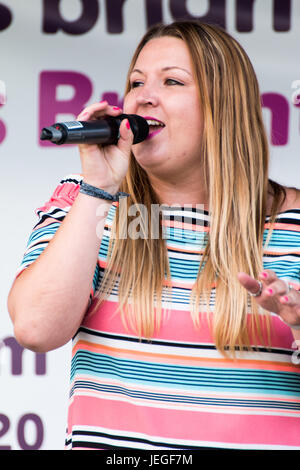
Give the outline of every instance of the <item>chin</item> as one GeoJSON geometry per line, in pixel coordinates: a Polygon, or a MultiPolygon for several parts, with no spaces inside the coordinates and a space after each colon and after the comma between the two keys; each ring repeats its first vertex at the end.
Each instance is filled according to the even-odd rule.
{"type": "Polygon", "coordinates": [[[145,171],[152,170],[152,169],[162,167],[166,160],[165,158],[164,158],[160,155],[155,155],[151,154],[151,157],[148,152],[142,155],[140,154],[137,155],[134,153],[135,158],[138,163],[145,171]]]}

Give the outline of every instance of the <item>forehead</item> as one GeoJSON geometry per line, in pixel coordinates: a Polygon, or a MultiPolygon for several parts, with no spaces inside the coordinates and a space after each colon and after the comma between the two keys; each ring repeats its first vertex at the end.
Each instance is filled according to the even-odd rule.
{"type": "Polygon", "coordinates": [[[148,41],[141,51],[136,61],[135,66],[139,68],[150,65],[164,66],[168,65],[177,66],[184,66],[190,70],[192,70],[192,64],[190,54],[188,48],[183,40],[174,37],[164,36],[165,37],[155,38],[148,41]]]}

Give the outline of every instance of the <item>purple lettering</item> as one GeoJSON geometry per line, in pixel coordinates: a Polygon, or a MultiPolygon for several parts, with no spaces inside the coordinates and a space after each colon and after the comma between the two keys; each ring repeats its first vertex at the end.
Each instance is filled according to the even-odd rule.
{"type": "MultiPolygon", "coordinates": [[[[40,74],[40,104],[39,127],[39,135],[42,128],[53,124],[56,120],[56,114],[63,113],[73,114],[77,116],[90,98],[92,93],[92,83],[88,77],[78,72],[70,71],[45,71],[40,74]],[[68,85],[73,87],[75,91],[74,98],[67,100],[56,100],[56,88],[61,85],[68,85]]],[[[39,141],[39,146],[49,146],[54,145],[46,141],[39,141]]]]}
{"type": "MultiPolygon", "coordinates": [[[[14,337],[8,337],[3,340],[3,342],[6,346],[10,348],[11,352],[11,369],[12,375],[21,375],[23,366],[22,360],[24,349],[16,340],[14,337]]],[[[35,353],[35,373],[38,375],[46,375],[46,357],[45,353],[35,353]]]]}
{"type": "Polygon", "coordinates": [[[123,22],[123,14],[122,12],[123,6],[126,1],[127,0],[106,0],[106,5],[107,27],[107,31],[110,33],[115,34],[122,33],[124,29],[123,22]]]}
{"type": "Polygon", "coordinates": [[[288,143],[289,121],[289,103],[285,97],[277,93],[264,93],[261,98],[262,106],[270,109],[271,113],[271,143],[277,146],[281,145],[285,145],[288,143]]]}
{"type": "Polygon", "coordinates": [[[43,32],[50,34],[58,33],[57,31],[61,30],[68,34],[74,35],[78,35],[86,33],[91,30],[97,21],[99,13],[99,7],[98,0],[81,0],[82,6],[82,12],[80,17],[74,21],[67,21],[61,16],[60,7],[61,0],[43,0],[43,32]]]}
{"type": "Polygon", "coordinates": [[[163,21],[162,0],[146,0],[146,11],[147,25],[148,29],[149,27],[158,23],[162,23],[163,21]]]}
{"type": "Polygon", "coordinates": [[[41,419],[38,415],[31,413],[22,416],[19,421],[17,431],[18,441],[20,446],[22,450],[38,450],[41,446],[43,441],[44,435],[44,431],[43,424],[41,419]],[[36,428],[36,438],[34,444],[28,444],[25,434],[25,426],[28,421],[32,421],[36,428]]]}
{"type": "Polygon", "coordinates": [[[12,21],[12,14],[8,7],[5,6],[1,4],[0,7],[0,31],[2,31],[5,29],[9,27],[12,21]]]}
{"type": "MultiPolygon", "coordinates": [[[[253,26],[254,6],[255,0],[237,0],[236,7],[236,30],[240,32],[249,32],[253,30],[253,26]]],[[[273,0],[273,29],[279,32],[290,31],[291,13],[291,1],[287,0],[284,2],[281,0],[273,0]]]]}
{"type": "Polygon", "coordinates": [[[240,32],[249,32],[253,30],[253,16],[254,4],[255,0],[237,0],[236,7],[236,30],[240,32]]]}
{"type": "Polygon", "coordinates": [[[285,32],[290,30],[291,26],[291,0],[285,0],[284,2],[281,0],[273,0],[273,29],[278,32],[285,32]]]}
{"type": "MultiPolygon", "coordinates": [[[[0,414],[0,422],[2,426],[0,430],[0,438],[6,434],[10,427],[10,422],[9,418],[5,415],[4,414],[0,414]]],[[[0,445],[0,450],[10,450],[12,446],[8,445],[0,445]]]]}
{"type": "Polygon", "coordinates": [[[183,18],[200,20],[204,22],[211,23],[215,23],[226,29],[226,21],[225,0],[209,0],[209,8],[207,14],[200,17],[193,16],[188,12],[186,4],[187,4],[187,0],[177,1],[179,0],[170,0],[170,11],[174,19],[183,19],[183,18]]]}

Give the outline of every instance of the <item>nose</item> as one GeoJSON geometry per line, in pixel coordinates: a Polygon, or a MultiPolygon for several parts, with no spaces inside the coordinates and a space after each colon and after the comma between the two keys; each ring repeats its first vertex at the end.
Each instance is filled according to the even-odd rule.
{"type": "Polygon", "coordinates": [[[139,90],[138,94],[136,98],[136,101],[138,105],[142,105],[157,106],[159,102],[159,98],[158,94],[153,87],[147,86],[143,85],[145,86],[140,87],[139,90]]]}

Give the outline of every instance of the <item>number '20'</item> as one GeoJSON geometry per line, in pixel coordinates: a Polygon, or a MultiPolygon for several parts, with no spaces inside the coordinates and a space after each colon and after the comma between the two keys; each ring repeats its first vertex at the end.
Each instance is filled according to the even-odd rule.
{"type": "MultiPolygon", "coordinates": [[[[38,450],[41,446],[43,441],[44,435],[44,431],[43,424],[41,418],[37,415],[32,413],[28,413],[21,416],[18,421],[17,426],[17,438],[19,445],[22,450],[38,450]],[[28,443],[25,433],[25,427],[28,422],[32,422],[34,425],[36,430],[35,437],[35,441],[32,443],[28,443]]],[[[5,414],[0,414],[0,439],[7,433],[10,427],[10,420],[5,414]]],[[[10,450],[11,446],[7,444],[2,446],[0,443],[0,450],[10,450]]]]}

